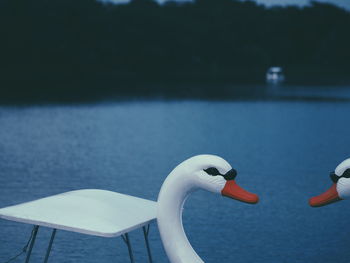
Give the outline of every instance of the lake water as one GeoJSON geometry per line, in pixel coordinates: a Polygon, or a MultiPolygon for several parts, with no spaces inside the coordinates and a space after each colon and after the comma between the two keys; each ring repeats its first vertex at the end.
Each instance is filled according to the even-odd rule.
{"type": "MultiPolygon", "coordinates": [[[[304,263],[350,263],[350,223],[350,201],[344,201],[322,208],[310,208],[307,202],[309,197],[327,189],[332,184],[327,175],[340,161],[350,156],[350,102],[330,99],[321,101],[304,100],[232,101],[134,101],[73,105],[0,107],[0,207],[6,206],[71,190],[85,188],[100,188],[156,200],[161,184],[169,172],[180,162],[194,155],[208,153],[220,155],[230,162],[238,171],[237,181],[241,186],[260,195],[260,204],[249,205],[202,191],[195,192],[186,202],[184,214],[184,226],[192,245],[205,262],[304,263]]],[[[121,238],[101,238],[58,230],[49,262],[128,262],[127,249],[121,238]]],[[[31,226],[0,219],[0,262],[4,262],[22,249],[30,234],[31,226]]],[[[42,262],[50,234],[49,229],[40,227],[31,262],[42,262]]],[[[136,262],[148,262],[141,229],[130,233],[136,262]]],[[[152,224],[150,238],[154,262],[168,262],[161,244],[156,224],[152,224]]],[[[306,92],[307,97],[317,93],[327,98],[330,93],[314,90],[306,92]]],[[[335,94],[350,98],[348,89],[335,94]]]]}

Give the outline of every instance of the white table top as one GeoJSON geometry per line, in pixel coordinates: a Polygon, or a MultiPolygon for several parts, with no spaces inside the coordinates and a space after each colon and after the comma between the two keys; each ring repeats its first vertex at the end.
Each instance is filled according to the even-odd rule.
{"type": "Polygon", "coordinates": [[[146,225],[156,218],[157,212],[157,202],[105,190],[91,189],[84,189],[64,193],[0,209],[0,218],[25,223],[87,234],[105,237],[113,237],[118,236],[135,229],[146,225]]]}

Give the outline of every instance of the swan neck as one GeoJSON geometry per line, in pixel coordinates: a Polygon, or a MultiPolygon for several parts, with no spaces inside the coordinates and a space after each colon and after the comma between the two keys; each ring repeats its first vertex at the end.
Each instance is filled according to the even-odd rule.
{"type": "Polygon", "coordinates": [[[203,261],[197,254],[192,247],[189,242],[184,231],[182,221],[182,212],[185,201],[190,194],[197,189],[193,176],[191,176],[179,173],[174,170],[167,178],[163,184],[158,199],[158,213],[157,220],[160,233],[164,248],[171,263],[202,263],[203,261]]]}

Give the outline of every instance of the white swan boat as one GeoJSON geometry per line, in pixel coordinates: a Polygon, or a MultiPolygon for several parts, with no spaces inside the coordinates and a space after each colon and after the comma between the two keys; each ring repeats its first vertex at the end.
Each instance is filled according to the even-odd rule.
{"type": "Polygon", "coordinates": [[[350,198],[350,158],[343,161],[335,168],[334,172],[330,172],[330,178],[333,183],[329,189],[323,193],[317,196],[310,198],[309,201],[310,206],[315,207],[319,207],[323,206],[339,201],[350,198]]]}
{"type": "Polygon", "coordinates": [[[199,155],[186,160],[176,167],[167,177],[161,188],[157,202],[109,191],[96,189],[86,189],[68,192],[0,209],[0,218],[34,225],[25,263],[28,263],[30,258],[39,226],[49,227],[53,229],[45,257],[44,262],[47,263],[55,235],[57,229],[104,237],[111,237],[122,236],[128,247],[131,262],[134,262],[131,245],[127,233],[142,226],[148,253],[148,258],[151,263],[152,258],[148,240],[149,225],[152,221],[157,220],[162,242],[170,262],[175,263],[198,263],[203,262],[191,246],[184,231],[182,223],[182,209],[188,195],[198,189],[202,189],[248,203],[254,204],[258,202],[258,196],[248,192],[242,188],[235,182],[236,172],[225,159],[212,155],[199,155]]]}

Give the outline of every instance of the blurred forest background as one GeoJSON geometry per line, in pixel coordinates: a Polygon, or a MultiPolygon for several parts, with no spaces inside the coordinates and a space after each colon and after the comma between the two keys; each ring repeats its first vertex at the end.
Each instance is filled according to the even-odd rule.
{"type": "Polygon", "coordinates": [[[300,7],[292,6],[267,8],[252,1],[218,0],[198,0],[186,3],[168,2],[162,4],[149,0],[134,0],[127,4],[110,4],[89,0],[0,0],[0,95],[2,102],[21,99],[26,100],[41,99],[85,99],[118,95],[134,96],[155,94],[172,95],[181,94],[181,87],[186,90],[184,83],[214,83],[201,89],[201,93],[209,96],[215,92],[216,83],[231,83],[239,85],[264,83],[266,70],[271,66],[280,66],[284,68],[289,83],[317,84],[350,84],[350,12],[330,4],[311,2],[310,6],[300,7]]]}

